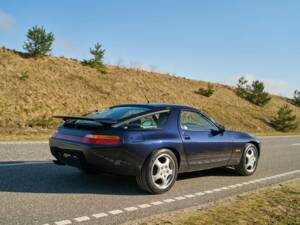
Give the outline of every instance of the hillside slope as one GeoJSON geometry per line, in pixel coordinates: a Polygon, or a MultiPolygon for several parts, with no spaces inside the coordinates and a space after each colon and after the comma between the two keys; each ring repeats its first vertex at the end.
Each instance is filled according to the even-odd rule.
{"type": "MultiPolygon", "coordinates": [[[[38,59],[28,58],[12,51],[1,48],[0,54],[0,135],[15,134],[24,134],[48,132],[60,122],[51,117],[56,114],[79,115],[85,112],[121,103],[139,103],[146,102],[141,90],[146,93],[151,102],[173,103],[190,105],[201,109],[228,128],[258,133],[263,132],[271,132],[275,130],[267,123],[276,113],[279,107],[287,103],[284,98],[276,96],[264,107],[258,107],[236,96],[233,89],[216,83],[216,91],[212,97],[208,98],[194,93],[199,87],[206,87],[207,83],[163,74],[115,67],[110,66],[107,74],[101,74],[96,70],[87,66],[83,66],[80,62],[66,58],[48,57],[38,59]]],[[[300,108],[290,105],[290,106],[300,120],[300,108]]]]}

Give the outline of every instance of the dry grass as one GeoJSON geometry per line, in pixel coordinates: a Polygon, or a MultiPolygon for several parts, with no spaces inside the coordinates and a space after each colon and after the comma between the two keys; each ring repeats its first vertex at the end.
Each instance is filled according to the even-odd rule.
{"type": "Polygon", "coordinates": [[[271,224],[276,225],[300,225],[300,179],[282,184],[280,186],[270,187],[260,191],[241,195],[221,201],[217,203],[202,207],[195,207],[188,209],[156,216],[136,221],[125,223],[129,225],[204,225],[208,224],[213,225],[267,225],[271,224]]]}
{"type": "MultiPolygon", "coordinates": [[[[198,81],[152,72],[108,66],[108,74],[102,74],[95,69],[83,65],[77,61],[61,57],[46,57],[38,59],[22,57],[21,55],[5,49],[0,49],[0,135],[18,135],[48,133],[60,122],[51,118],[56,114],[78,115],[85,112],[121,103],[139,103],[146,102],[141,90],[144,90],[151,102],[173,103],[190,105],[199,108],[210,115],[228,128],[258,133],[269,133],[275,131],[269,124],[270,119],[275,116],[279,107],[287,103],[286,99],[276,96],[263,108],[254,105],[236,96],[232,88],[218,84],[214,85],[216,90],[213,96],[209,98],[193,93],[201,87],[206,88],[207,82],[198,81]]],[[[300,109],[289,104],[299,119],[300,119],[300,109]]]]}

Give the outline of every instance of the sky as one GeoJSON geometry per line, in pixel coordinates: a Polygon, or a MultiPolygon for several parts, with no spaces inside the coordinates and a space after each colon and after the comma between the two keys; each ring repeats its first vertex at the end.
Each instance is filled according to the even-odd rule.
{"type": "Polygon", "coordinates": [[[135,0],[124,1],[120,0],[49,0],[37,1],[0,0],[0,46],[21,50],[26,39],[26,31],[35,25],[42,26],[49,32],[53,32],[55,37],[52,54],[56,56],[65,56],[80,59],[90,58],[89,50],[97,41],[106,49],[104,62],[129,67],[139,67],[160,72],[165,72],[178,76],[184,76],[192,79],[236,85],[238,77],[244,76],[250,81],[258,79],[264,81],[267,91],[284,96],[291,97],[295,89],[300,89],[300,0],[253,0],[249,1],[241,0],[153,0],[149,1],[135,0]]]}

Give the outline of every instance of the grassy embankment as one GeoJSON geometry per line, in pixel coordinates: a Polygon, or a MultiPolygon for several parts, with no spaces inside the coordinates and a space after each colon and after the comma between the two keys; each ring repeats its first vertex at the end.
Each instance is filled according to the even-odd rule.
{"type": "MultiPolygon", "coordinates": [[[[52,56],[35,59],[1,48],[0,50],[0,139],[4,140],[21,139],[46,139],[61,121],[51,118],[55,114],[79,115],[89,111],[121,103],[141,103],[146,102],[141,89],[146,93],[151,102],[171,103],[191,105],[202,110],[230,129],[240,130],[258,134],[278,134],[270,124],[271,119],[275,116],[278,108],[285,104],[289,105],[300,120],[300,108],[288,103],[287,99],[277,96],[272,96],[272,100],[265,107],[258,107],[236,96],[234,88],[219,84],[214,84],[216,92],[209,98],[194,93],[201,87],[206,88],[207,82],[193,80],[154,72],[108,66],[108,74],[102,74],[95,69],[83,65],[78,61],[66,58],[52,56]]],[[[296,132],[300,133],[300,126],[296,132]]]]}

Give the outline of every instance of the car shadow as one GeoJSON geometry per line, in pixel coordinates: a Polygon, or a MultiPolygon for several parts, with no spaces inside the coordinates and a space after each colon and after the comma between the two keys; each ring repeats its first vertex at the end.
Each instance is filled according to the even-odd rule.
{"type": "MultiPolygon", "coordinates": [[[[83,173],[77,169],[72,167],[55,165],[50,161],[30,162],[17,161],[13,162],[0,162],[0,192],[43,193],[71,193],[86,194],[119,195],[145,195],[145,193],[138,188],[134,177],[107,175],[108,174],[88,175],[83,173]]],[[[180,174],[178,178],[179,180],[199,177],[214,176],[236,176],[235,174],[225,169],[212,169],[203,171],[180,174]]]]}

